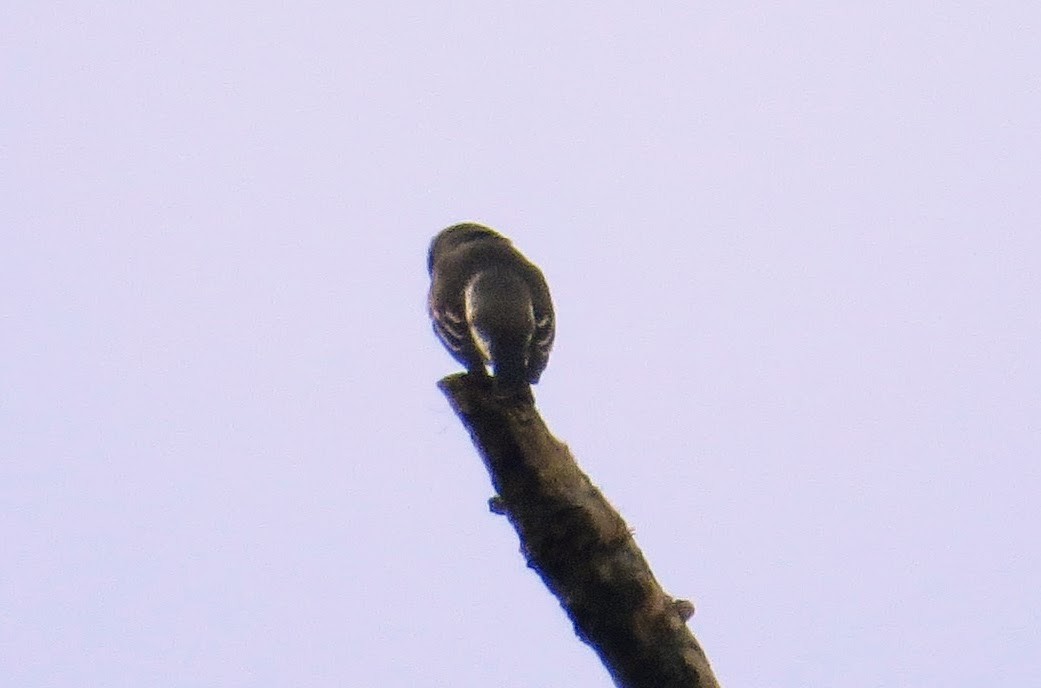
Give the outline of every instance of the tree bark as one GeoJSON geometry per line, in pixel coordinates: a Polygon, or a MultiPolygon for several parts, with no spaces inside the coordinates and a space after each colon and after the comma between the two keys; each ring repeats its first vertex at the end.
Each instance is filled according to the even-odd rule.
{"type": "Polygon", "coordinates": [[[626,688],[719,688],[706,656],[685,622],[694,611],[689,601],[672,599],[661,589],[623,519],[576,464],[567,447],[551,435],[529,397],[504,398],[482,377],[459,373],[445,378],[438,383],[469,433],[483,459],[497,494],[490,502],[493,511],[505,514],[517,532],[529,567],[536,571],[572,620],[577,635],[596,651],[617,685],[626,688]]]}

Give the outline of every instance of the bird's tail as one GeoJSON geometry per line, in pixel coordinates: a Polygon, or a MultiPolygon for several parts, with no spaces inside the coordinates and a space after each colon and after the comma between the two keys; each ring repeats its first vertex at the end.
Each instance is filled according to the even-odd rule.
{"type": "Polygon", "coordinates": [[[507,390],[520,390],[528,387],[527,362],[528,340],[500,340],[493,342],[491,354],[491,362],[495,379],[500,388],[507,390]]]}
{"type": "Polygon", "coordinates": [[[476,344],[492,367],[496,383],[503,391],[528,389],[528,367],[531,342],[535,327],[531,293],[523,279],[511,270],[503,268],[495,268],[480,272],[466,288],[466,306],[467,316],[476,344]]]}

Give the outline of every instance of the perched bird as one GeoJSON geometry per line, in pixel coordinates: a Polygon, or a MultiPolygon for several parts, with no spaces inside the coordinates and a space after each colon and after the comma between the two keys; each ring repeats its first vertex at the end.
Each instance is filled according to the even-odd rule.
{"type": "Polygon", "coordinates": [[[554,312],[548,287],[541,271],[518,251],[507,238],[487,227],[473,223],[462,223],[445,228],[432,241],[428,256],[428,268],[431,278],[428,306],[434,331],[450,353],[472,373],[486,374],[486,365],[490,365],[497,384],[503,391],[521,390],[538,381],[547,364],[555,332],[554,312]]]}

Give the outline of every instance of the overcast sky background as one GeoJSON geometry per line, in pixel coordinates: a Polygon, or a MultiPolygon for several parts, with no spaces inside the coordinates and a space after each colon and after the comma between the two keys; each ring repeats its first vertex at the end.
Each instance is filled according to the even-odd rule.
{"type": "Polygon", "coordinates": [[[0,560],[0,683],[21,688],[61,686],[609,686],[610,679],[521,556],[508,522],[487,512],[490,483],[466,435],[434,384],[457,367],[430,333],[425,311],[427,242],[443,226],[469,218],[500,228],[546,272],[558,307],[558,343],[536,395],[545,419],[628,521],[664,588],[697,604],[691,625],[726,687],[1034,685],[1041,670],[1041,353],[1041,10],[1033,3],[667,3],[649,8],[629,3],[307,3],[7,2],[2,36],[0,128],[0,560]]]}

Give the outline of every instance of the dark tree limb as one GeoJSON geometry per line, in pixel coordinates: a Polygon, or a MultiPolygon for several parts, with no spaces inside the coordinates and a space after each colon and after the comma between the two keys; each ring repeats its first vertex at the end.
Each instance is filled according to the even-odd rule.
{"type": "Polygon", "coordinates": [[[672,599],[660,587],[622,518],[578,467],[567,447],[552,436],[529,398],[502,398],[484,378],[459,373],[445,378],[438,383],[469,432],[483,459],[497,494],[489,503],[492,512],[505,514],[516,529],[529,566],[537,572],[571,618],[577,635],[597,652],[617,685],[626,688],[719,688],[707,658],[685,622],[694,611],[689,601],[672,599]]]}

